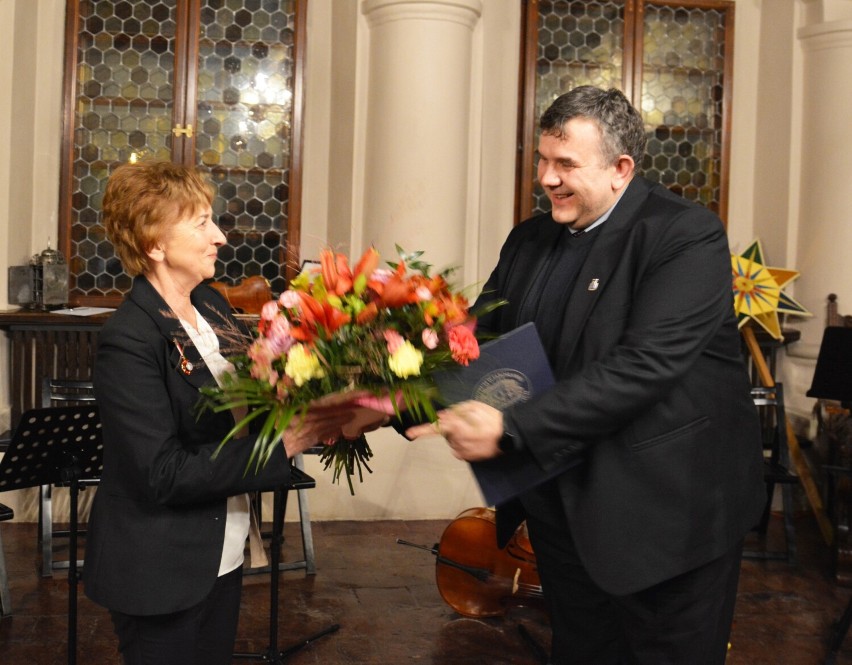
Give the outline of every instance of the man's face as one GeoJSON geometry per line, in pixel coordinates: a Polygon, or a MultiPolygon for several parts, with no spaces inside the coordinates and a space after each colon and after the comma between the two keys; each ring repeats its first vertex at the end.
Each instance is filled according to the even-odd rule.
{"type": "Polygon", "coordinates": [[[579,231],[589,226],[614,204],[621,190],[626,184],[616,165],[605,165],[601,148],[601,135],[596,123],[584,118],[573,118],[564,125],[561,137],[543,134],[539,140],[537,175],[540,183],[550,199],[554,221],[567,224],[573,231],[579,231]]]}

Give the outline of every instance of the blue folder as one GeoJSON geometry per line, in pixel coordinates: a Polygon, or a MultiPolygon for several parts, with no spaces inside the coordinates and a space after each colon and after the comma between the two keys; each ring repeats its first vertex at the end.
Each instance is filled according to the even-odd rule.
{"type": "MultiPolygon", "coordinates": [[[[435,380],[444,404],[449,405],[471,399],[486,403],[500,410],[528,400],[533,396],[550,388],[556,382],[540,339],[533,323],[528,323],[480,346],[480,358],[465,367],[458,367],[436,375],[435,380]]],[[[487,505],[499,505],[558,475],[578,462],[574,459],[545,472],[528,451],[504,453],[490,460],[471,463],[471,467],[487,505]]]]}

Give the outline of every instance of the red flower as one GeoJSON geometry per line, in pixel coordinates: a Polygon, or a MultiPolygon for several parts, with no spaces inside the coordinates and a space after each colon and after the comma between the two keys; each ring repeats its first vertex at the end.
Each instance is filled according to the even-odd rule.
{"type": "Polygon", "coordinates": [[[419,298],[416,292],[418,282],[410,278],[406,278],[406,269],[404,261],[400,261],[395,272],[391,273],[386,280],[370,280],[367,285],[377,296],[376,301],[379,308],[397,308],[417,302],[419,298]]]}
{"type": "Polygon", "coordinates": [[[467,366],[470,360],[475,360],[479,358],[480,352],[478,343],[474,334],[467,326],[461,325],[450,328],[448,334],[449,345],[453,359],[458,363],[462,365],[467,366]]]}
{"type": "Polygon", "coordinates": [[[447,326],[462,324],[466,322],[469,316],[468,311],[468,302],[466,298],[459,294],[451,294],[444,284],[444,288],[435,294],[432,300],[426,307],[424,313],[425,320],[428,325],[432,325],[441,317],[447,326]]]}

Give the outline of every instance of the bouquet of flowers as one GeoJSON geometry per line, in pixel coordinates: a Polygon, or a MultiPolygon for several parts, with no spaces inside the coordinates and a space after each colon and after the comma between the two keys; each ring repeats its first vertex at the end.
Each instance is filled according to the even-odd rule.
{"type": "MultiPolygon", "coordinates": [[[[244,354],[231,358],[236,370],[220,387],[205,389],[206,406],[215,410],[247,408],[247,414],[222,441],[222,446],[250,423],[259,418],[260,425],[249,465],[260,469],[272,454],[286,428],[310,408],[365,408],[398,414],[405,408],[421,419],[435,420],[433,401],[437,396],[432,373],[457,364],[464,365],[479,357],[479,346],[473,331],[475,320],[463,295],[451,291],[448,281],[450,270],[431,276],[430,265],[421,260],[422,252],[406,254],[397,246],[400,260],[380,268],[378,251],[369,248],[353,267],[344,255],[327,250],[321,253],[320,267],[302,272],[279,298],[264,305],[258,325],[244,354]]],[[[327,470],[332,465],[334,483],[344,472],[351,492],[354,472],[363,480],[362,466],[371,472],[368,463],[373,454],[364,437],[359,432],[326,445],[320,454],[327,470]]]]}

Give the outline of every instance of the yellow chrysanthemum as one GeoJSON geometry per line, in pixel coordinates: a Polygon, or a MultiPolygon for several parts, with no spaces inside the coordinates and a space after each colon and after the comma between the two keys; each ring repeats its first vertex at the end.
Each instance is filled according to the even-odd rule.
{"type": "Polygon", "coordinates": [[[298,344],[291,347],[287,354],[287,362],[285,368],[286,375],[293,379],[297,386],[301,386],[308,381],[314,378],[321,378],[325,376],[325,372],[321,366],[318,358],[304,344],[298,344]]]}
{"type": "Polygon", "coordinates": [[[401,378],[406,378],[410,376],[419,376],[422,364],[424,359],[422,352],[418,350],[408,341],[404,341],[389,358],[389,366],[392,372],[397,376],[401,378]]]}

